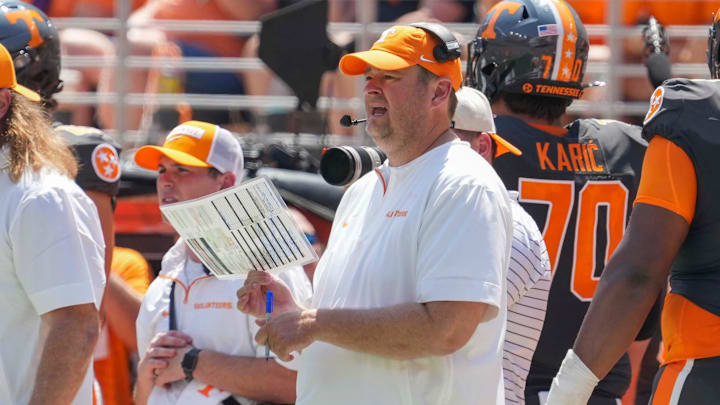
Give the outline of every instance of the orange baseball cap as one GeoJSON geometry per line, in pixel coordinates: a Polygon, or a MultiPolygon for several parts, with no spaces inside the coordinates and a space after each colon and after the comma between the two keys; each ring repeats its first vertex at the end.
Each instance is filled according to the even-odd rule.
{"type": "Polygon", "coordinates": [[[243,156],[241,147],[238,141],[229,131],[214,124],[198,121],[187,121],[174,128],[167,136],[163,146],[144,146],[137,150],[134,157],[135,162],[141,167],[151,170],[158,170],[158,166],[161,156],[165,156],[182,165],[194,167],[213,167],[222,173],[234,172],[239,182],[243,168],[243,156]]]}
{"type": "Polygon", "coordinates": [[[39,102],[42,100],[41,96],[28,88],[18,84],[16,77],[15,70],[12,58],[9,52],[4,46],[0,44],[0,88],[5,88],[10,89],[22,95],[32,101],[39,102]]]}
{"type": "Polygon", "coordinates": [[[383,32],[381,36],[368,51],[357,52],[345,55],[340,61],[339,67],[342,72],[348,75],[360,75],[365,73],[368,65],[383,70],[397,70],[419,65],[439,76],[449,77],[452,81],[453,87],[456,91],[462,86],[462,72],[461,63],[459,58],[443,63],[438,62],[433,55],[433,48],[441,43],[432,35],[420,28],[409,26],[393,26],[383,32]]]}

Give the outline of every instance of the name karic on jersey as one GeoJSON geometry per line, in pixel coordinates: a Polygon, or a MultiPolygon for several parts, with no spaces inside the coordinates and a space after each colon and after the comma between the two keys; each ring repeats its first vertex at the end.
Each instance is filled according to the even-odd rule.
{"type": "Polygon", "coordinates": [[[574,143],[536,142],[537,155],[541,170],[556,171],[569,171],[580,172],[605,173],[604,159],[596,143],[574,143]]]}

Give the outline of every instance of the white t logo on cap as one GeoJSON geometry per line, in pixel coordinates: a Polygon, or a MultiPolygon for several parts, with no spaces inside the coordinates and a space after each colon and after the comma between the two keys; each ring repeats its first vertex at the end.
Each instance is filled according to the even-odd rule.
{"type": "Polygon", "coordinates": [[[179,138],[184,135],[190,136],[199,139],[201,139],[205,133],[204,129],[189,125],[180,125],[175,128],[170,132],[166,138],[165,143],[175,139],[179,138]]]}
{"type": "Polygon", "coordinates": [[[388,35],[396,33],[396,29],[394,28],[391,28],[384,30],[380,37],[376,42],[377,43],[383,42],[388,35]]]}

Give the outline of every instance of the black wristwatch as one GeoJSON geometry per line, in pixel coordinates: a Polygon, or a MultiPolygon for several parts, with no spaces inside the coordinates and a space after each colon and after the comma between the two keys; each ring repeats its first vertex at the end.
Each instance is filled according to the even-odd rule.
{"type": "Polygon", "coordinates": [[[193,373],[197,365],[199,353],[202,350],[195,348],[191,348],[184,356],[181,362],[182,368],[185,374],[185,379],[188,383],[193,380],[193,373]]]}

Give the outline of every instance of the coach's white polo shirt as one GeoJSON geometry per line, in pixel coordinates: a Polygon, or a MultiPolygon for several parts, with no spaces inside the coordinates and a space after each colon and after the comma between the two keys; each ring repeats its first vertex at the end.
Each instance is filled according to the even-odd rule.
{"type": "MultiPolygon", "coordinates": [[[[104,241],[96,208],[92,202],[74,182],[63,176],[45,171],[41,174],[25,174],[16,185],[8,178],[6,157],[0,149],[0,308],[0,334],[2,341],[0,348],[0,404],[26,404],[30,399],[47,331],[42,329],[41,315],[59,308],[93,302],[99,309],[105,282],[104,265],[104,241]]],[[[92,369],[89,368],[73,405],[89,405],[92,401],[92,369]]]]}
{"type": "Polygon", "coordinates": [[[322,342],[314,343],[302,352],[298,376],[298,405],[346,405],[389,404],[398,405],[503,404],[502,349],[506,315],[505,280],[512,235],[512,221],[510,203],[505,188],[490,165],[464,142],[454,141],[440,146],[401,167],[388,167],[387,162],[376,172],[368,173],[345,193],[336,214],[328,246],[315,272],[313,308],[377,308],[410,302],[455,301],[483,302],[493,307],[488,311],[488,320],[480,324],[467,344],[453,355],[410,360],[396,360],[348,350],[322,342]]]}

